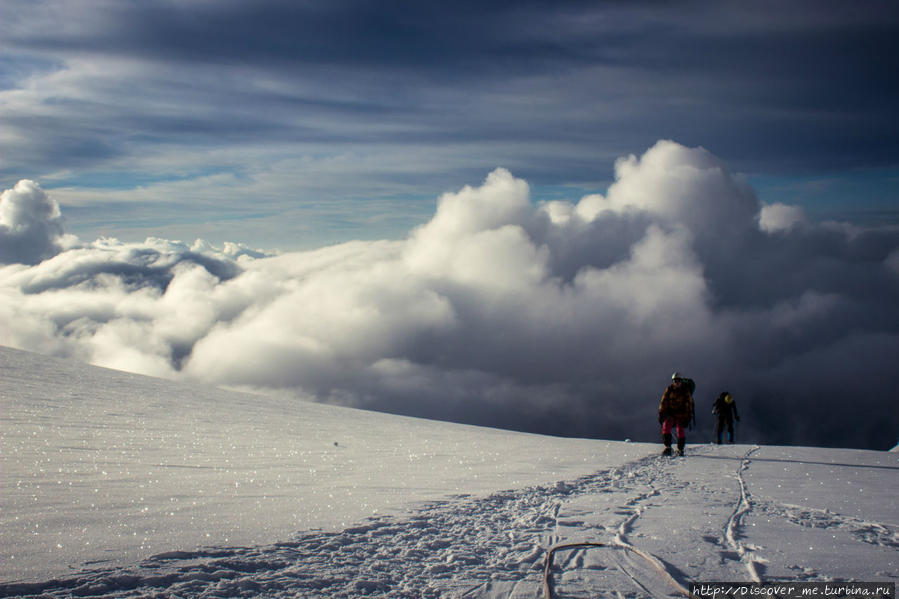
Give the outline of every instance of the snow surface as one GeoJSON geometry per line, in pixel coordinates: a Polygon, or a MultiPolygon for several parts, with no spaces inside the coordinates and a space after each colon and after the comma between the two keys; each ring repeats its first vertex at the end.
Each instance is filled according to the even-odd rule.
{"type": "Polygon", "coordinates": [[[899,457],[896,453],[792,447],[690,445],[687,458],[660,458],[658,445],[547,437],[408,418],[181,384],[0,348],[0,596],[360,597],[541,597],[545,556],[551,547],[576,541],[605,545],[556,551],[550,572],[554,597],[680,597],[691,581],[813,580],[892,581],[899,579],[899,457]]]}

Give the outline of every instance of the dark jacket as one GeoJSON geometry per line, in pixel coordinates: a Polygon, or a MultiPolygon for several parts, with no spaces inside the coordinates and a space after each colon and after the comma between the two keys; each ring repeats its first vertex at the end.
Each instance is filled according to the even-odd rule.
{"type": "Polygon", "coordinates": [[[669,418],[673,418],[682,425],[688,424],[693,416],[694,410],[694,404],[689,383],[676,381],[667,387],[662,397],[659,407],[659,421],[661,422],[669,418]]]}
{"type": "Polygon", "coordinates": [[[727,401],[728,393],[722,393],[714,402],[712,411],[717,417],[719,421],[727,422],[729,423],[739,419],[735,402],[732,397],[730,402],[727,401]]]}

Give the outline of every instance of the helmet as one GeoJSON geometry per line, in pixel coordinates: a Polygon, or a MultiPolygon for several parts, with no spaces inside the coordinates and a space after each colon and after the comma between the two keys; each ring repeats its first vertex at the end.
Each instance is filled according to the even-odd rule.
{"type": "Polygon", "coordinates": [[[674,380],[676,380],[684,378],[683,375],[679,372],[675,371],[672,375],[671,379],[674,380]]]}
{"type": "Polygon", "coordinates": [[[728,403],[733,403],[734,399],[732,395],[730,393],[726,393],[725,396],[725,401],[728,403]]]}

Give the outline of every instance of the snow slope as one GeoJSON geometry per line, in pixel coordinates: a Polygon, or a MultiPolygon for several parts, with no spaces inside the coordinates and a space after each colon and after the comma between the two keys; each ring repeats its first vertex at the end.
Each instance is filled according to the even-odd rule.
{"type": "Polygon", "coordinates": [[[549,548],[574,541],[604,544],[555,552],[548,580],[555,597],[679,597],[692,580],[817,580],[896,581],[899,577],[899,457],[896,453],[790,447],[690,446],[686,459],[660,458],[657,445],[545,437],[421,420],[183,385],[0,348],[0,596],[340,597],[542,597],[543,569],[549,548]]]}

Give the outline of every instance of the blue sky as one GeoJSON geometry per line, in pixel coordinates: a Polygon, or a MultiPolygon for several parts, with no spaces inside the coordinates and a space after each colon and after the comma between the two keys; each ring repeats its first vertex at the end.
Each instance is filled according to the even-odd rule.
{"type": "Polygon", "coordinates": [[[899,205],[899,9],[894,2],[687,3],[629,2],[430,2],[150,0],[144,2],[7,0],[0,7],[0,188],[7,189],[23,178],[35,180],[61,204],[67,230],[87,240],[106,235],[134,241],[149,236],[243,242],[256,247],[307,248],[354,239],[398,238],[433,215],[438,196],[467,184],[477,185],[494,168],[503,167],[532,184],[532,199],[580,196],[609,186],[616,157],[644,152],[661,138],[706,148],[736,172],[747,176],[762,201],[800,204],[811,218],[896,223],[899,205]]]}

